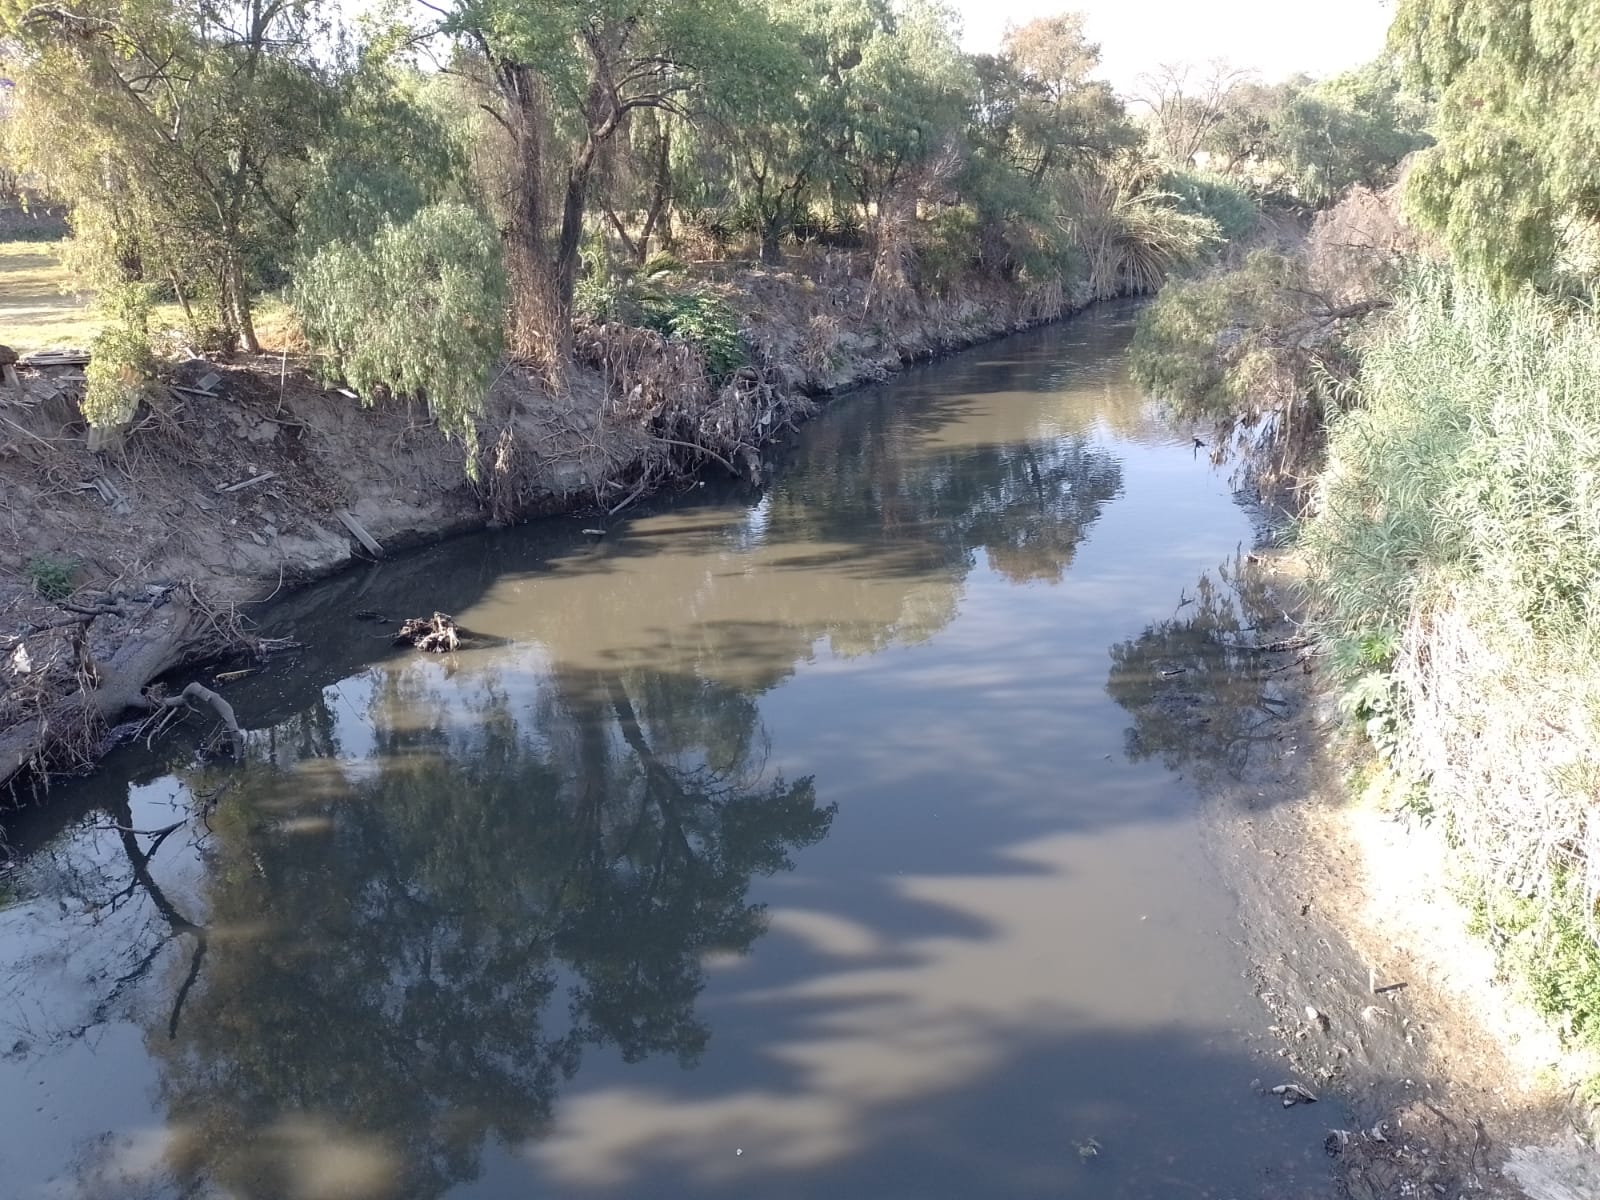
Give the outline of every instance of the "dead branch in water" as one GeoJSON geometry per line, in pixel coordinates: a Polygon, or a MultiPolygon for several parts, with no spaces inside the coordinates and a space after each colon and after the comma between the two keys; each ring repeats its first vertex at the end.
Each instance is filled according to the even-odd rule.
{"type": "Polygon", "coordinates": [[[192,708],[197,704],[209,705],[218,717],[237,748],[242,747],[244,738],[231,704],[217,693],[197,682],[191,682],[177,696],[160,699],[148,699],[151,706],[160,709],[192,708]]]}

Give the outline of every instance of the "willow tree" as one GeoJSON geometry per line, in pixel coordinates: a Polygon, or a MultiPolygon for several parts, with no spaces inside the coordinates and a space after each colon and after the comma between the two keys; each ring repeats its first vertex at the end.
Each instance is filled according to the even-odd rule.
{"type": "Polygon", "coordinates": [[[302,160],[323,115],[327,94],[312,49],[321,24],[315,0],[244,0],[191,6],[178,0],[87,0],[29,5],[21,0],[0,0],[0,24],[15,37],[19,99],[10,140],[24,167],[70,204],[75,237],[93,283],[103,288],[129,284],[167,285],[199,325],[192,306],[203,299],[213,307],[215,325],[251,352],[259,351],[252,318],[252,296],[294,234],[294,170],[284,168],[302,160]]]}
{"type": "Polygon", "coordinates": [[[1442,236],[1458,265],[1500,292],[1547,274],[1557,263],[1569,236],[1600,221],[1600,108],[1593,91],[1600,74],[1600,7],[1588,0],[1400,0],[1389,41],[1423,87],[1439,97],[1435,147],[1422,154],[1408,178],[1405,201],[1410,212],[1442,236]]]}
{"type": "Polygon", "coordinates": [[[840,36],[855,40],[845,61],[852,63],[840,89],[835,173],[846,192],[881,229],[907,198],[908,188],[930,173],[949,183],[944,163],[959,138],[976,84],[971,64],[957,46],[956,31],[948,11],[924,0],[911,0],[892,6],[880,0],[840,0],[831,19],[840,36]]]}

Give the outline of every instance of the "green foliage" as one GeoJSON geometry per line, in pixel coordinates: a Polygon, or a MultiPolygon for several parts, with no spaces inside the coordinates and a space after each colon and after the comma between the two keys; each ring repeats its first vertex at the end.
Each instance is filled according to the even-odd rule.
{"type": "Polygon", "coordinates": [[[1260,222],[1260,208],[1248,192],[1235,180],[1225,176],[1195,171],[1173,171],[1161,176],[1157,187],[1173,196],[1175,205],[1180,211],[1209,219],[1216,225],[1223,244],[1242,241],[1256,230],[1260,222]]]}
{"type": "Polygon", "coordinates": [[[1098,173],[1076,173],[1067,180],[1061,203],[1060,226],[1085,259],[1091,291],[1098,298],[1155,291],[1172,274],[1194,265],[1221,238],[1216,223],[1207,217],[1181,211],[1172,194],[1144,186],[1138,172],[1122,164],[1121,169],[1098,173]]]}
{"type": "Polygon", "coordinates": [[[46,600],[57,601],[67,598],[74,591],[73,578],[77,565],[73,560],[44,555],[38,555],[29,559],[25,567],[25,574],[37,593],[46,600]]]}
{"type": "Polygon", "coordinates": [[[1600,218],[1600,107],[1594,101],[1594,81],[1600,73],[1600,8],[1583,0],[1401,0],[1390,33],[1390,43],[1421,88],[1438,97],[1437,145],[1421,156],[1407,183],[1408,210],[1444,239],[1457,266],[1503,296],[1526,280],[1544,281],[1557,265],[1569,233],[1600,218]]]}
{"type": "Polygon", "coordinates": [[[147,289],[135,284],[126,284],[112,292],[110,306],[114,319],[105,325],[91,346],[91,359],[85,370],[85,392],[81,408],[86,419],[92,427],[117,428],[131,420],[146,394],[155,369],[147,328],[150,303],[147,289]]]}
{"type": "Polygon", "coordinates": [[[1361,718],[1404,782],[1427,781],[1427,803],[1447,820],[1463,871],[1487,897],[1524,897],[1511,911],[1508,956],[1547,1012],[1567,1018],[1576,1032],[1600,1029],[1600,974],[1592,923],[1596,878],[1592,824],[1600,734],[1600,321],[1590,309],[1558,306],[1527,289],[1504,301],[1435,270],[1410,281],[1392,314],[1365,340],[1359,403],[1330,420],[1328,462],[1300,537],[1355,716],[1361,718]]]}
{"type": "Polygon", "coordinates": [[[404,222],[383,224],[369,243],[336,241],[320,249],[297,275],[293,297],[309,340],[331,356],[333,367],[370,403],[380,387],[425,398],[443,428],[475,446],[475,417],[481,412],[491,374],[502,352],[505,285],[496,235],[478,213],[457,203],[426,207],[404,222]]]}
{"type": "Polygon", "coordinates": [[[1427,113],[1422,105],[1402,94],[1399,77],[1389,65],[1381,61],[1309,87],[1289,99],[1273,121],[1270,136],[1272,151],[1287,173],[1287,183],[1298,198],[1317,206],[1326,206],[1355,183],[1376,186],[1386,182],[1399,162],[1408,154],[1428,144],[1422,129],[1427,113]]]}
{"type": "Polygon", "coordinates": [[[16,35],[18,105],[7,136],[10,151],[50,189],[70,202],[79,264],[90,269],[89,284],[101,289],[142,282],[170,285],[185,305],[203,300],[213,307],[216,322],[256,349],[250,311],[253,293],[282,266],[281,247],[291,243],[298,165],[316,136],[331,96],[323,71],[314,64],[315,13],[308,2],[248,10],[233,5],[186,7],[159,0],[98,0],[70,9],[2,0],[0,23],[16,35]]]}
{"type": "Polygon", "coordinates": [[[943,206],[931,220],[924,222],[917,232],[917,266],[919,282],[939,294],[946,294],[971,272],[977,242],[978,216],[970,206],[943,206]]]}
{"type": "Polygon", "coordinates": [[[687,292],[641,291],[636,299],[642,326],[693,345],[703,354],[709,374],[720,379],[749,361],[737,316],[720,297],[708,291],[696,289],[687,292]]]}
{"type": "Polygon", "coordinates": [[[1284,301],[1284,288],[1300,282],[1298,264],[1280,253],[1261,249],[1250,254],[1239,269],[1169,283],[1141,314],[1130,349],[1130,368],[1136,381],[1184,419],[1222,419],[1251,414],[1271,402],[1264,392],[1283,364],[1274,334],[1294,314],[1284,301]]]}
{"type": "Polygon", "coordinates": [[[647,257],[640,269],[642,275],[646,278],[654,278],[659,276],[680,275],[686,272],[687,268],[684,262],[677,256],[667,251],[658,251],[647,257]]]}
{"type": "Polygon", "coordinates": [[[1411,285],[1394,317],[1363,352],[1362,405],[1330,423],[1330,466],[1322,487],[1320,515],[1305,528],[1306,543],[1322,566],[1323,591],[1340,629],[1360,638],[1375,629],[1403,629],[1415,605],[1448,590],[1468,589],[1537,636],[1563,637],[1586,627],[1600,612],[1600,505],[1595,483],[1600,464],[1600,322],[1586,314],[1564,312],[1525,294],[1504,304],[1431,275],[1411,285]]]}
{"type": "Polygon", "coordinates": [[[1364,734],[1384,761],[1391,759],[1398,747],[1400,730],[1399,695],[1398,682],[1391,673],[1379,670],[1370,670],[1355,678],[1339,696],[1337,707],[1342,716],[1360,723],[1364,734]]]}
{"type": "Polygon", "coordinates": [[[1522,991],[1540,1013],[1556,1022],[1570,1044],[1600,1050],[1600,950],[1590,933],[1592,914],[1586,919],[1584,895],[1567,877],[1558,878],[1548,895],[1533,897],[1502,893],[1474,896],[1474,931],[1488,936],[1496,948],[1502,968],[1519,981],[1522,991]]]}

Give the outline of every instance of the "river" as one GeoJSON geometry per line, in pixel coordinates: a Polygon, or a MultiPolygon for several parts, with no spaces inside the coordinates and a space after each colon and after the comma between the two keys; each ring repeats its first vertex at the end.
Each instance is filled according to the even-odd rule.
{"type": "Polygon", "coordinates": [[[1281,1106],[1265,1010],[1252,994],[1229,886],[1205,853],[1194,777],[1272,750],[1271,705],[1223,704],[1228,685],[1175,691],[1169,682],[1227,670],[1215,649],[1249,640],[1249,599],[1231,585],[1252,529],[1221,474],[1125,380],[1128,313],[1108,308],[996,343],[836,401],[802,431],[761,493],[708,486],[615,522],[602,539],[571,518],[467,538],[331,580],[267,610],[262,625],[307,646],[226,689],[249,735],[242,767],[196,755],[209,723],[196,716],[163,740],[124,749],[9,827],[17,852],[0,874],[0,1180],[14,1197],[567,1198],[1299,1197],[1329,1194],[1320,1151],[1335,1105],[1281,1106]],[[445,658],[390,648],[391,618],[451,612],[475,641],[445,658]]]}

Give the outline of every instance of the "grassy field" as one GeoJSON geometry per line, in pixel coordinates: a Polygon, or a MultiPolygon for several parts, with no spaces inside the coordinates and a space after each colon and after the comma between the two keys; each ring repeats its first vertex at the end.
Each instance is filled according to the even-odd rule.
{"type": "MultiPolygon", "coordinates": [[[[0,343],[22,352],[59,347],[88,348],[106,318],[94,307],[92,294],[76,289],[72,274],[60,260],[60,244],[46,241],[0,241],[0,343]]],[[[277,297],[262,297],[255,304],[256,329],[264,351],[275,352],[287,346],[292,354],[304,347],[288,307],[277,297]]],[[[151,331],[184,327],[183,311],[176,303],[155,304],[150,315],[151,331]]]]}
{"type": "Polygon", "coordinates": [[[102,320],[91,308],[88,294],[74,294],[72,277],[58,257],[57,244],[45,242],[16,241],[0,243],[0,343],[21,351],[60,346],[89,346],[102,320]]]}

